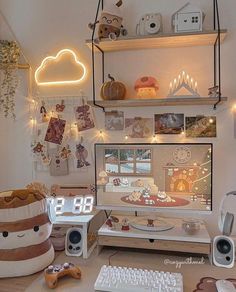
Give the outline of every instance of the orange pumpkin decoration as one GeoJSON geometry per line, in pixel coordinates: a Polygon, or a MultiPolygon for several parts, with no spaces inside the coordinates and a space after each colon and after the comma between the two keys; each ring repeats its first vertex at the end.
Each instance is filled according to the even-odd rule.
{"type": "Polygon", "coordinates": [[[106,82],[102,85],[101,92],[101,98],[104,100],[122,100],[125,98],[126,92],[126,88],[124,84],[115,80],[110,74],[108,76],[111,81],[106,82]]]}

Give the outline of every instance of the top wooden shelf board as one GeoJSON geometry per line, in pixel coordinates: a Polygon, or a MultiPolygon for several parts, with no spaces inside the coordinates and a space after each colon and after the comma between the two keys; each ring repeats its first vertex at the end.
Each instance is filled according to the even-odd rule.
{"type": "MultiPolygon", "coordinates": [[[[153,36],[148,36],[136,37],[138,36],[130,37],[118,38],[115,42],[108,39],[99,42],[98,47],[105,52],[132,50],[146,49],[163,48],[189,47],[194,46],[210,46],[215,44],[218,35],[218,31],[210,30],[212,31],[206,31],[195,33],[189,33],[179,34],[181,33],[160,34],[153,36]]],[[[227,34],[227,30],[221,30],[221,42],[223,42],[227,34]]],[[[87,39],[86,43],[91,50],[92,47],[92,41],[87,39]]],[[[97,47],[95,45],[95,51],[99,51],[97,47]]]]}

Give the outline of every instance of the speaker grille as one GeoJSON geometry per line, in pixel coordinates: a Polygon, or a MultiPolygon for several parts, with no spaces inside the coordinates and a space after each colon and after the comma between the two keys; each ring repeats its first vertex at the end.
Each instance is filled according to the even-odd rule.
{"type": "Polygon", "coordinates": [[[224,239],[220,239],[217,243],[217,249],[220,253],[224,254],[228,254],[231,250],[231,248],[232,248],[230,243],[226,240],[224,239]]]}
{"type": "Polygon", "coordinates": [[[72,231],[69,235],[69,241],[73,244],[78,244],[81,240],[82,237],[81,236],[80,232],[76,231],[72,231]]]}

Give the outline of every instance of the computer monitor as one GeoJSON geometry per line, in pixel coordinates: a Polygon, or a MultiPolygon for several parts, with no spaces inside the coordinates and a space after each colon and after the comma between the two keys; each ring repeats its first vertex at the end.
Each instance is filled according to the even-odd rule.
{"type": "Polygon", "coordinates": [[[212,211],[212,167],[213,145],[210,143],[191,143],[179,144],[175,143],[155,144],[151,143],[133,144],[95,144],[95,149],[96,205],[98,209],[129,211],[185,211],[208,212],[212,211]]]}

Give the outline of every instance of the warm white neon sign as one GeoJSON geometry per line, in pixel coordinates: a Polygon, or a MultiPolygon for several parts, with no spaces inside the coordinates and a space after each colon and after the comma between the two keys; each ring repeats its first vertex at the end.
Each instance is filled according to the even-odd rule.
{"type": "Polygon", "coordinates": [[[60,51],[59,51],[56,56],[49,56],[45,58],[35,72],[35,80],[38,86],[39,85],[51,85],[76,84],[82,82],[85,77],[87,73],[87,70],[84,64],[78,60],[78,58],[74,51],[73,51],[69,49],[64,49],[60,51]],[[82,75],[79,79],[73,80],[67,80],[55,81],[51,81],[43,82],[39,80],[39,76],[42,71],[45,70],[46,66],[49,61],[56,61],[62,56],[66,54],[68,54],[72,55],[75,61],[76,65],[77,65],[81,66],[82,70],[82,75]]]}

